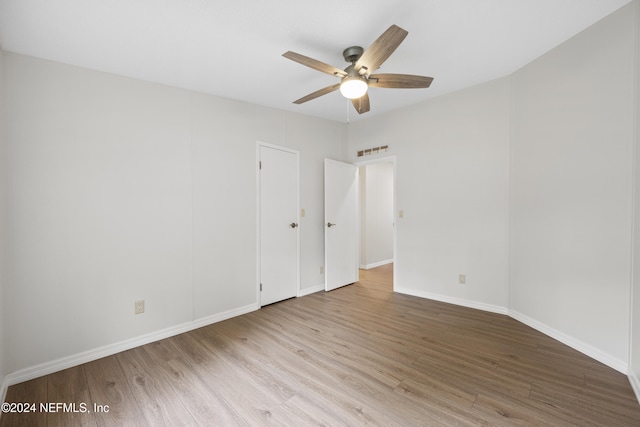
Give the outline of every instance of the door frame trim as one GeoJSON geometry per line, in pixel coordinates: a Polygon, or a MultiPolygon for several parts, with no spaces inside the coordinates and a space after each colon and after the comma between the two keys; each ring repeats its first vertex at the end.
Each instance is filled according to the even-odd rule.
{"type": "MultiPolygon", "coordinates": [[[[261,147],[269,148],[291,153],[296,155],[296,222],[300,225],[300,151],[258,140],[256,142],[255,168],[256,184],[256,285],[256,300],[258,307],[261,307],[261,293],[260,289],[261,275],[261,197],[260,160],[260,151],[261,147]]],[[[300,253],[300,227],[298,225],[296,236],[296,297],[300,295],[300,277],[301,272],[300,263],[301,258],[300,253]]]]}

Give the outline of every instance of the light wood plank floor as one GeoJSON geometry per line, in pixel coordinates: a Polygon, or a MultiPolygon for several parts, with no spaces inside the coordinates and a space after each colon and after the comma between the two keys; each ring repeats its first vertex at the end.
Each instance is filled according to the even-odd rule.
{"type": "Polygon", "coordinates": [[[88,413],[60,413],[4,414],[0,419],[0,426],[114,425],[151,426],[317,425],[464,426],[548,425],[553,426],[640,426],[640,407],[625,376],[508,317],[393,293],[391,289],[392,266],[362,272],[358,283],[327,293],[322,292],[265,307],[258,311],[10,387],[7,397],[8,402],[61,403],[87,404],[88,413]],[[108,405],[109,412],[94,412],[94,405],[108,405]]]}

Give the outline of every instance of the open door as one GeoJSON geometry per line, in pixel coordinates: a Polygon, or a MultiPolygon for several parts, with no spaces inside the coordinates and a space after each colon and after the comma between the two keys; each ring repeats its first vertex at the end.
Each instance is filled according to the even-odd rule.
{"type": "Polygon", "coordinates": [[[327,159],[325,159],[324,181],[325,187],[325,290],[329,291],[345,285],[358,281],[358,248],[359,244],[358,235],[358,168],[354,165],[327,159]]]}

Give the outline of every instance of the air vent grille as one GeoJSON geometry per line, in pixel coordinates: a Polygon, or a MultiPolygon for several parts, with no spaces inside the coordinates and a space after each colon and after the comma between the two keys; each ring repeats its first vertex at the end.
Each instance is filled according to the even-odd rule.
{"type": "Polygon", "coordinates": [[[388,145],[384,145],[384,146],[375,147],[357,151],[357,157],[361,157],[369,155],[378,154],[382,152],[386,152],[387,151],[389,147],[388,145]]]}

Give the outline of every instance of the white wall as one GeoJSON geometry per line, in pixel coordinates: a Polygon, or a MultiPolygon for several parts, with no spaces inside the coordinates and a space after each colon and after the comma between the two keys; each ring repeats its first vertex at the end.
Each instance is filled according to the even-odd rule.
{"type": "Polygon", "coordinates": [[[511,217],[510,307],[519,318],[533,322],[571,340],[584,351],[624,371],[629,354],[631,227],[633,130],[634,52],[634,4],[621,9],[515,73],[512,77],[512,115],[510,211],[511,217]]]}
{"type": "Polygon", "coordinates": [[[361,228],[360,260],[361,268],[370,268],[385,264],[393,261],[394,209],[394,163],[385,161],[366,165],[360,166],[360,185],[361,197],[360,206],[361,228]]]}
{"type": "Polygon", "coordinates": [[[13,371],[109,344],[191,320],[193,316],[193,291],[191,221],[191,178],[189,97],[186,92],[7,53],[5,57],[7,133],[8,269],[7,297],[10,318],[8,368],[13,371]],[[146,299],[146,313],[142,316],[133,316],[133,301],[146,299]]]}
{"type": "Polygon", "coordinates": [[[324,157],[340,158],[345,125],[22,56],[5,52],[7,163],[8,266],[5,298],[11,327],[7,335],[7,371],[14,372],[59,359],[64,359],[199,320],[236,314],[257,308],[256,255],[256,140],[301,150],[301,200],[308,214],[301,226],[301,272],[303,289],[323,284],[318,268],[323,265],[322,226],[322,164],[324,157]],[[146,313],[133,315],[134,300],[146,299],[146,313]]]}
{"type": "MultiPolygon", "coordinates": [[[[507,192],[509,117],[509,78],[497,80],[378,117],[349,124],[349,157],[355,162],[357,150],[389,144],[389,151],[378,156],[397,155],[396,196],[397,210],[404,210],[404,218],[395,218],[397,226],[396,276],[395,289],[402,292],[504,312],[507,302],[507,192]],[[458,274],[466,274],[467,285],[458,284],[458,274]]],[[[373,89],[370,97],[376,98],[373,89]]]]}

